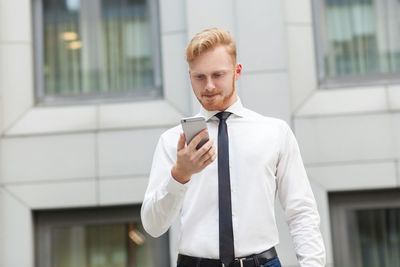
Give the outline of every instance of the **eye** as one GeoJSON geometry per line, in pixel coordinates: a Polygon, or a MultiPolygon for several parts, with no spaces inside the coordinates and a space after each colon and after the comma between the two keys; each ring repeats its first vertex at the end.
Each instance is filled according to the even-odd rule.
{"type": "Polygon", "coordinates": [[[224,75],[224,73],[215,73],[214,75],[213,73],[213,78],[222,78],[224,75]]]}
{"type": "Polygon", "coordinates": [[[195,79],[199,80],[203,80],[205,77],[204,75],[195,75],[195,79]]]}

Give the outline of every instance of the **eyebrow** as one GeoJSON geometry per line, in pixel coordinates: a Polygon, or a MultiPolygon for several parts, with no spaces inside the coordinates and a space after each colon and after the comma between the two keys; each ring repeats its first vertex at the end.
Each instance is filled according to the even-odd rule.
{"type": "MultiPolygon", "coordinates": [[[[230,69],[218,69],[220,70],[215,70],[208,73],[211,73],[226,72],[232,70],[230,69]]],[[[191,74],[196,75],[202,74],[201,75],[206,74],[207,73],[196,71],[191,71],[191,74]]]]}

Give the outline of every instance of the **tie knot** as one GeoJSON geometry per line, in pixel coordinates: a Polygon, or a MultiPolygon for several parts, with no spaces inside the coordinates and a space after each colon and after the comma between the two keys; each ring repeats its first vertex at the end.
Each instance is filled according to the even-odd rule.
{"type": "Polygon", "coordinates": [[[221,122],[221,120],[224,121],[233,113],[230,112],[220,112],[215,115],[221,122]]]}

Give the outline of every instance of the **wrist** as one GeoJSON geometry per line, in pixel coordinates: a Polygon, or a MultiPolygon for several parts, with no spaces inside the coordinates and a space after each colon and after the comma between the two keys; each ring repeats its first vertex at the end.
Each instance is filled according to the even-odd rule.
{"type": "Polygon", "coordinates": [[[174,179],[179,182],[183,184],[187,183],[190,179],[191,178],[191,174],[188,174],[178,168],[179,167],[175,164],[172,168],[171,170],[171,174],[174,179]]]}

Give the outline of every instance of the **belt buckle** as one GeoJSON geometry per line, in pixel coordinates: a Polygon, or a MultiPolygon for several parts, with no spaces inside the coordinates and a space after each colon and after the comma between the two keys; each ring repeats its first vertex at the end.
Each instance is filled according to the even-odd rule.
{"type": "Polygon", "coordinates": [[[243,262],[244,259],[245,261],[246,257],[241,257],[243,258],[236,258],[235,260],[239,261],[240,267],[244,267],[243,262]]]}
{"type": "MultiPolygon", "coordinates": [[[[240,264],[240,267],[244,267],[243,261],[247,259],[246,257],[241,257],[243,258],[237,258],[234,260],[238,260],[240,264]]],[[[260,265],[260,267],[263,267],[263,265],[260,265]]],[[[223,267],[225,267],[224,264],[223,267]]]]}
{"type": "MultiPolygon", "coordinates": [[[[235,260],[239,261],[240,265],[240,267],[244,267],[243,262],[243,260],[247,259],[244,257],[242,258],[236,258],[235,260]]],[[[224,263],[221,263],[221,265],[222,267],[226,267],[224,263]]]]}

